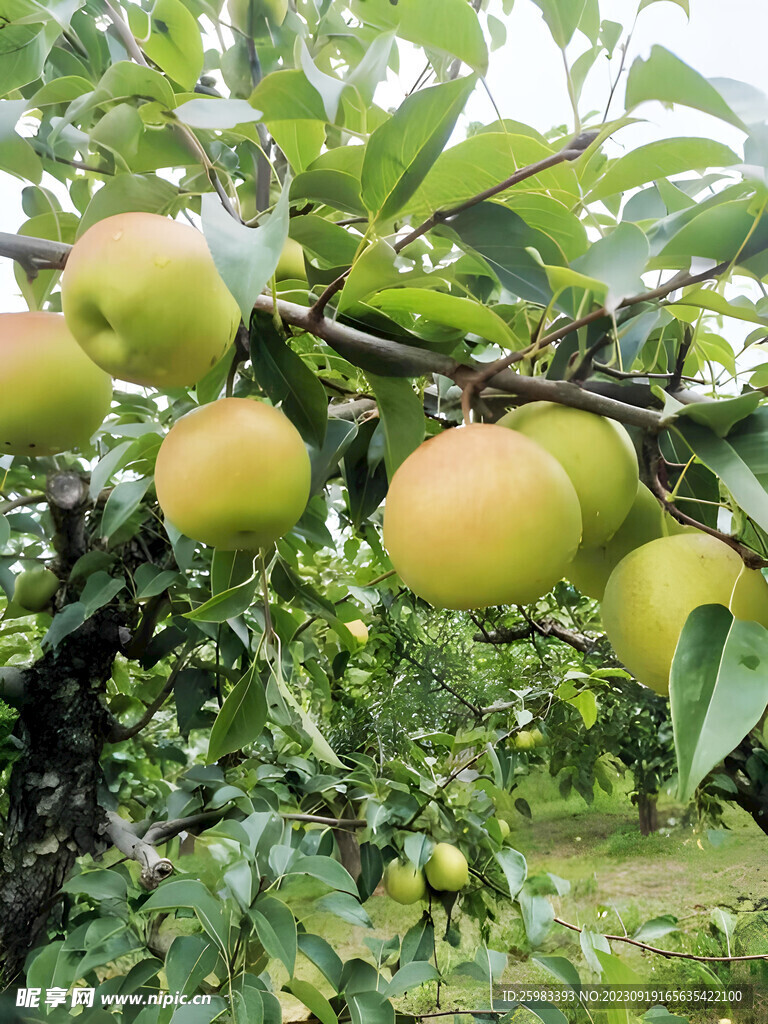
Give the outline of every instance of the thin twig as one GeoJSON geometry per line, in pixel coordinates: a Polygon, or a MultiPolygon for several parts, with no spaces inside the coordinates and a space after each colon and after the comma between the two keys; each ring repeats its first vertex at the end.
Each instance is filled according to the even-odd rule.
{"type": "Polygon", "coordinates": [[[12,499],[0,505],[0,515],[6,514],[17,508],[39,504],[47,500],[45,494],[39,494],[27,495],[12,499]]]}
{"type": "MultiPolygon", "coordinates": [[[[596,138],[596,133],[588,132],[571,139],[560,151],[535,163],[522,168],[497,185],[488,188],[454,207],[436,211],[393,246],[397,254],[432,228],[451,219],[459,214],[525,180],[561,163],[577,159],[596,138]]],[[[347,270],[328,285],[309,311],[315,321],[322,319],[325,308],[332,297],[341,290],[350,271],[347,270]]]]}
{"type": "MultiPolygon", "coordinates": [[[[768,953],[737,956],[703,956],[682,952],[667,950],[652,946],[626,936],[608,934],[603,937],[608,941],[624,942],[666,958],[673,958],[691,960],[699,962],[705,962],[726,963],[740,961],[768,960],[768,953]]],[[[555,917],[553,922],[580,934],[583,928],[555,917]]]]}
{"type": "Polygon", "coordinates": [[[184,667],[197,641],[191,640],[186,643],[165,684],[153,702],[147,706],[145,712],[138,721],[131,726],[125,726],[117,724],[112,727],[107,738],[108,743],[117,743],[133,738],[149,724],[165,702],[172,691],[180,673],[184,667]]]}

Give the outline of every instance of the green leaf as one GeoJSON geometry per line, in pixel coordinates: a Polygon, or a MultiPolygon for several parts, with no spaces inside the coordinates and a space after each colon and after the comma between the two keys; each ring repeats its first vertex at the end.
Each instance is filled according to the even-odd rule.
{"type": "Polygon", "coordinates": [[[100,532],[101,536],[109,539],[126,521],[139,506],[153,481],[150,477],[129,481],[124,481],[117,484],[108,497],[102,517],[100,532]]]}
{"type": "Polygon", "coordinates": [[[127,896],[127,882],[125,877],[116,870],[104,869],[84,872],[67,880],[62,887],[63,891],[74,894],[85,894],[99,901],[111,899],[125,900],[127,896]]]}
{"type": "Polygon", "coordinates": [[[289,206],[289,183],[287,179],[279,198],[266,223],[256,228],[246,227],[228,214],[217,195],[210,193],[203,194],[201,202],[201,216],[204,234],[219,273],[239,305],[245,325],[249,323],[255,301],[275,272],[288,232],[289,206]]]}
{"type": "MultiPolygon", "coordinates": [[[[302,172],[320,155],[326,136],[326,127],[324,122],[320,120],[301,119],[287,120],[274,119],[267,122],[266,127],[288,160],[292,170],[297,175],[302,172]]],[[[298,218],[303,221],[308,218],[298,218]]]]}
{"type": "Polygon", "coordinates": [[[235,128],[238,124],[254,123],[261,120],[260,114],[244,99],[223,99],[206,97],[189,100],[175,109],[175,115],[181,122],[192,128],[211,130],[226,130],[235,128]]]}
{"type": "Polygon", "coordinates": [[[366,207],[377,219],[384,220],[396,213],[414,193],[449,140],[457,120],[475,86],[475,78],[471,76],[419,91],[407,97],[392,117],[373,132],[367,144],[361,175],[362,197],[366,207]]]}
{"type": "Polygon", "coordinates": [[[152,10],[149,35],[146,31],[146,14],[134,5],[128,5],[127,12],[131,31],[139,38],[143,50],[152,61],[185,89],[191,91],[197,82],[203,68],[204,54],[200,28],[194,16],[181,0],[155,0],[152,10]]]}
{"type": "Polygon", "coordinates": [[[257,575],[254,571],[249,579],[243,583],[217,594],[203,604],[185,613],[183,617],[195,621],[219,623],[236,617],[248,609],[253,603],[257,582],[257,575]]]}
{"type": "Polygon", "coordinates": [[[0,169],[23,179],[37,183],[41,181],[43,167],[39,157],[27,140],[21,137],[15,130],[17,123],[29,106],[28,100],[0,100],[0,169]]]}
{"type": "Polygon", "coordinates": [[[326,115],[322,99],[303,71],[294,69],[276,71],[264,77],[249,98],[249,102],[260,114],[265,122],[294,120],[326,122],[326,115]]]}
{"type": "Polygon", "coordinates": [[[312,742],[312,751],[319,759],[338,768],[344,767],[337,756],[317,726],[301,706],[293,695],[283,679],[273,674],[271,681],[277,689],[281,699],[301,720],[301,727],[312,742]]]}
{"type": "Polygon", "coordinates": [[[393,976],[386,989],[387,998],[397,998],[406,992],[426,983],[439,979],[440,974],[432,964],[424,960],[414,960],[401,967],[393,976]]]}
{"type": "Polygon", "coordinates": [[[386,447],[384,456],[388,479],[391,480],[396,470],[402,463],[424,440],[426,425],[422,404],[409,379],[382,377],[368,373],[367,377],[375,394],[379,410],[380,419],[384,432],[386,447]]]}
{"type": "Polygon", "coordinates": [[[357,886],[348,871],[338,862],[329,857],[321,856],[302,856],[292,863],[289,874],[305,874],[317,879],[334,889],[357,896],[358,892],[357,886]]]}
{"type": "Polygon", "coordinates": [[[10,525],[6,516],[0,514],[0,550],[5,548],[10,538],[11,532],[10,525]]]}
{"type": "MultiPolygon", "coordinates": [[[[683,9],[687,16],[690,17],[689,0],[668,0],[668,2],[673,2],[683,9]]],[[[648,7],[657,2],[661,2],[661,0],[641,0],[638,9],[638,13],[648,7]]]]}
{"type": "Polygon", "coordinates": [[[145,600],[163,593],[172,583],[179,582],[182,578],[176,570],[162,570],[158,567],[150,563],[144,563],[137,567],[134,577],[134,582],[137,592],[136,596],[138,600],[145,600]]]}
{"type": "Polygon", "coordinates": [[[293,975],[297,950],[297,931],[295,918],[291,910],[280,900],[275,897],[260,895],[250,913],[259,939],[270,957],[281,961],[290,975],[293,975]]]}
{"type": "Polygon", "coordinates": [[[519,894],[518,899],[528,940],[534,949],[542,945],[552,926],[554,919],[554,911],[551,903],[545,896],[533,895],[524,888],[519,894]]]}
{"type": "Polygon", "coordinates": [[[56,649],[63,639],[81,626],[86,619],[85,608],[79,601],[68,605],[55,615],[51,624],[41,642],[43,650],[50,648],[56,649]]]}
{"type": "Polygon", "coordinates": [[[731,493],[738,504],[764,531],[768,531],[768,494],[747,464],[727,440],[718,437],[709,429],[693,424],[688,423],[676,430],[703,464],[719,477],[731,493]]]}
{"type": "Polygon", "coordinates": [[[342,962],[338,955],[331,945],[321,936],[309,933],[301,933],[298,937],[298,948],[320,971],[336,992],[338,992],[341,980],[342,962]]]}
{"type": "Polygon", "coordinates": [[[505,848],[495,853],[494,857],[504,873],[509,888],[510,896],[514,899],[521,890],[527,876],[527,865],[525,857],[515,849],[505,848]]]}
{"type": "Polygon", "coordinates": [[[589,690],[585,690],[566,701],[578,710],[584,722],[584,726],[588,730],[593,727],[597,719],[597,701],[594,693],[589,690]]]}
{"type": "Polygon", "coordinates": [[[593,243],[584,255],[572,262],[572,269],[604,282],[609,286],[604,305],[610,310],[615,309],[624,298],[637,294],[643,290],[642,275],[649,257],[649,246],[645,235],[634,223],[622,222],[609,234],[593,243]]]}
{"type": "MultiPolygon", "coordinates": [[[[417,218],[428,215],[436,209],[445,209],[458,205],[488,188],[496,186],[518,170],[552,156],[555,151],[545,140],[519,133],[521,129],[515,126],[511,132],[492,131],[479,133],[447,149],[438,157],[421,186],[406,205],[406,212],[417,218]]],[[[585,241],[584,229],[569,209],[575,205],[580,189],[576,171],[569,162],[542,171],[498,194],[496,199],[513,204],[516,213],[524,219],[532,196],[546,208],[553,241],[558,241],[558,222],[566,224],[568,233],[578,232],[585,241]]],[[[564,263],[563,254],[558,258],[546,258],[547,263],[564,263]]],[[[545,227],[532,220],[532,227],[545,227]]],[[[580,252],[587,248],[583,240],[580,252]]]]}
{"type": "Polygon", "coordinates": [[[353,0],[351,8],[356,17],[366,24],[373,25],[384,31],[396,30],[398,36],[428,50],[438,50],[456,57],[481,74],[486,73],[488,60],[487,49],[478,19],[472,7],[464,0],[441,0],[439,17],[435,17],[434,8],[420,0],[400,0],[396,5],[387,0],[353,0]]]}
{"type": "Polygon", "coordinates": [[[312,985],[308,982],[293,978],[287,985],[288,990],[308,1008],[320,1024],[338,1024],[338,1018],[327,999],[312,985]]]}
{"type": "Polygon", "coordinates": [[[676,648],[670,675],[670,693],[671,713],[678,764],[679,799],[688,801],[701,781],[750,731],[759,721],[768,702],[768,630],[757,623],[736,620],[728,609],[720,605],[706,605],[695,609],[687,619],[676,648]]]}
{"type": "Polygon", "coordinates": [[[321,72],[313,61],[304,39],[299,37],[298,42],[298,50],[301,66],[309,82],[322,98],[326,120],[332,124],[336,121],[341,96],[347,84],[336,77],[321,72]]]}
{"type": "Polygon", "coordinates": [[[456,232],[462,242],[485,258],[503,285],[520,297],[546,306],[553,295],[545,270],[527,250],[531,247],[541,254],[546,264],[557,265],[560,261],[552,243],[544,234],[531,228],[514,212],[496,203],[484,202],[452,218],[451,229],[456,232]]]}
{"type": "Polygon", "coordinates": [[[221,952],[228,950],[230,921],[223,908],[221,902],[214,897],[202,882],[196,879],[177,879],[163,882],[139,908],[141,913],[152,911],[176,911],[181,907],[193,910],[197,916],[206,932],[217,944],[221,952]]]}
{"type": "Polygon", "coordinates": [[[555,956],[533,956],[532,959],[543,967],[563,984],[579,992],[582,983],[577,969],[573,963],[565,957],[555,956]]]}
{"type": "Polygon", "coordinates": [[[0,47],[0,89],[5,97],[39,78],[51,48],[60,34],[60,26],[53,20],[42,23],[25,24],[14,22],[12,13],[9,18],[5,14],[0,47]]]}
{"type": "Polygon", "coordinates": [[[322,448],[328,423],[328,401],[324,388],[310,368],[277,332],[271,315],[257,311],[253,316],[250,339],[252,365],[255,377],[274,405],[281,404],[284,412],[299,431],[306,442],[317,448],[322,448]]]}
{"type": "Polygon", "coordinates": [[[254,556],[252,552],[242,551],[226,551],[215,548],[211,563],[211,593],[215,595],[239,586],[254,576],[254,556]]]}
{"type": "Polygon", "coordinates": [[[135,443],[132,439],[121,443],[112,448],[101,458],[92,471],[89,488],[89,494],[92,500],[96,499],[100,492],[104,488],[115,472],[127,465],[129,454],[135,443]]]}
{"type": "Polygon", "coordinates": [[[650,941],[655,940],[673,932],[678,931],[678,919],[672,915],[666,914],[649,920],[645,922],[633,933],[632,937],[640,941],[650,941]]]}
{"type": "Polygon", "coordinates": [[[412,926],[403,937],[400,955],[400,962],[401,966],[415,960],[428,960],[433,957],[435,945],[434,940],[434,925],[426,913],[418,923],[412,926]]]}
{"type": "Polygon", "coordinates": [[[728,166],[739,162],[739,157],[728,147],[711,139],[699,138],[673,138],[654,142],[631,151],[611,164],[592,189],[586,199],[590,201],[621,193],[659,179],[691,170],[703,170],[710,167],[728,166]]]}
{"type": "Polygon", "coordinates": [[[684,406],[676,412],[678,420],[682,418],[691,420],[696,423],[708,428],[720,437],[724,437],[728,435],[734,425],[742,421],[752,414],[759,407],[761,400],[761,394],[747,393],[737,397],[694,406],[684,406]]]}
{"type": "Polygon", "coordinates": [[[111,101],[130,98],[137,98],[149,101],[153,100],[163,105],[169,111],[175,107],[175,94],[169,83],[162,74],[150,68],[141,66],[131,61],[118,61],[106,71],[100,80],[94,98],[106,97],[111,101]]]}
{"type": "Polygon", "coordinates": [[[586,0],[534,0],[535,4],[541,11],[545,21],[556,44],[562,49],[566,47],[578,27],[584,11],[586,0]]]}
{"type": "Polygon", "coordinates": [[[107,604],[119,593],[125,588],[125,580],[117,579],[110,576],[105,571],[97,571],[88,577],[80,598],[80,602],[84,607],[86,617],[90,617],[98,610],[107,604]]]}
{"type": "Polygon", "coordinates": [[[316,904],[317,910],[331,913],[353,925],[372,929],[373,925],[366,911],[354,897],[348,894],[338,892],[329,894],[321,898],[316,904]]]}
{"type": "Polygon", "coordinates": [[[656,100],[666,104],[679,104],[697,109],[727,122],[741,129],[747,130],[742,122],[730,108],[720,94],[707,80],[664,47],[654,44],[648,59],[637,58],[630,69],[626,89],[626,108],[628,112],[647,100],[656,100]]]}
{"type": "Polygon", "coordinates": [[[521,345],[521,339],[516,338],[508,324],[489,307],[473,299],[452,295],[426,288],[387,288],[366,299],[368,304],[389,314],[396,312],[409,313],[416,311],[423,318],[470,333],[507,348],[515,349],[529,343],[529,338],[521,345]]]}
{"type": "Polygon", "coordinates": [[[173,204],[178,198],[178,189],[171,183],[153,174],[141,175],[120,174],[112,178],[96,192],[89,204],[81,220],[78,231],[78,237],[96,222],[119,213],[135,211],[155,213],[163,215],[169,212],[173,204]]]}
{"type": "Polygon", "coordinates": [[[371,991],[362,991],[349,996],[348,1001],[351,1024],[395,1024],[395,1009],[385,996],[377,992],[371,991]]]}
{"type": "Polygon", "coordinates": [[[718,314],[757,324],[768,325],[768,316],[758,313],[754,304],[745,296],[734,296],[731,300],[709,288],[694,288],[685,292],[677,299],[665,308],[675,315],[690,306],[694,311],[702,309],[711,311],[718,314]]]}
{"type": "Polygon", "coordinates": [[[228,695],[212,727],[206,760],[209,764],[219,760],[223,755],[243,749],[259,737],[266,723],[267,717],[267,707],[263,684],[253,664],[228,695]]]}
{"type": "Polygon", "coordinates": [[[189,995],[199,991],[202,981],[215,969],[220,955],[215,945],[203,935],[180,935],[174,938],[166,956],[165,970],[169,986],[175,991],[189,995]]]}

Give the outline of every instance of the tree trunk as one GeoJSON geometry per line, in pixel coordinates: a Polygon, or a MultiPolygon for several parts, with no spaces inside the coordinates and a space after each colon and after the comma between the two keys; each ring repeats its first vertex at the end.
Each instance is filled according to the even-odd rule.
{"type": "Polygon", "coordinates": [[[8,789],[9,809],[0,847],[0,983],[10,986],[22,970],[26,954],[39,937],[60,889],[78,856],[97,852],[106,845],[99,838],[107,823],[97,793],[100,776],[99,760],[107,728],[108,714],[101,700],[120,642],[120,620],[114,611],[102,610],[24,673],[25,697],[14,733],[23,745],[22,753],[13,765],[8,789]]]}
{"type": "Polygon", "coordinates": [[[646,794],[642,793],[638,795],[637,803],[639,818],[639,825],[642,836],[646,836],[656,831],[658,827],[657,808],[657,794],[646,794]]]}

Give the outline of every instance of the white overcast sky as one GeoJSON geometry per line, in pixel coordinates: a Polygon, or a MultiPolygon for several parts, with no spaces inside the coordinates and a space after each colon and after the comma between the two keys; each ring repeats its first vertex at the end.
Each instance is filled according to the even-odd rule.
{"type": "MultiPolygon", "coordinates": [[[[637,56],[647,56],[653,43],[662,44],[705,76],[735,78],[768,92],[768,62],[765,55],[768,36],[768,4],[763,0],[692,0],[690,22],[681,8],[670,0],[662,0],[645,9],[639,17],[626,66],[637,56]]],[[[503,116],[530,124],[542,132],[571,118],[560,55],[549,35],[537,7],[529,0],[517,0],[508,20],[508,43],[492,54],[488,85],[503,116]]],[[[655,139],[681,135],[698,135],[716,138],[739,151],[744,135],[721,122],[683,107],[669,113],[658,104],[648,104],[635,113],[647,119],[647,124],[623,130],[617,142],[630,148],[655,139]]],[[[0,230],[15,231],[25,219],[20,204],[21,183],[0,171],[0,230]]],[[[604,108],[610,84],[609,66],[603,59],[597,63],[586,82],[581,105],[582,112],[604,108]]],[[[10,261],[0,258],[0,309],[5,311],[26,309],[13,276],[10,261]]],[[[600,17],[629,25],[638,0],[602,0],[600,17]]],[[[476,91],[467,110],[468,119],[485,122],[495,121],[495,112],[482,88],[476,91]]],[[[402,82],[407,90],[421,67],[406,59],[402,82]]],[[[584,38],[577,34],[570,51],[571,62],[588,46],[584,38]]],[[[612,111],[614,118],[623,111],[623,87],[618,88],[612,111]]],[[[401,99],[393,89],[384,101],[395,106],[401,99]]],[[[501,0],[494,0],[489,12],[501,15],[501,0]]]]}

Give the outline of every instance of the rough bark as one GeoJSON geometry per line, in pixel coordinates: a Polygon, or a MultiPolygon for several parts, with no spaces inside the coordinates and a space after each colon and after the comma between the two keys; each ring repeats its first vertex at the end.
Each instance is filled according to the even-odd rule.
{"type": "Polygon", "coordinates": [[[8,790],[9,810],[0,847],[0,980],[10,986],[21,971],[27,952],[39,938],[52,905],[77,856],[100,851],[107,844],[100,838],[107,825],[97,792],[100,775],[99,760],[108,725],[108,715],[101,699],[119,645],[122,622],[114,611],[104,610],[87,621],[55,651],[51,652],[23,674],[28,701],[23,704],[15,732],[24,750],[13,766],[8,790]]]}

